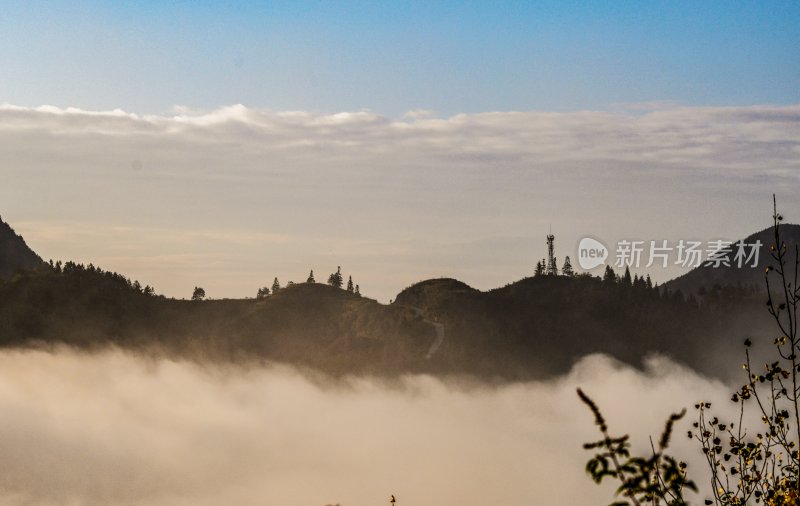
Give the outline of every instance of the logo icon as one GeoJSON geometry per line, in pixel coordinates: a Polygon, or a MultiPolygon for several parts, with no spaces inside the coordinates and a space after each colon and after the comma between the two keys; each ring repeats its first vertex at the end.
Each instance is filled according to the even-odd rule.
{"type": "Polygon", "coordinates": [[[603,244],[597,240],[590,237],[585,237],[580,240],[578,248],[578,262],[580,267],[585,270],[590,270],[605,263],[609,255],[608,248],[603,244]]]}

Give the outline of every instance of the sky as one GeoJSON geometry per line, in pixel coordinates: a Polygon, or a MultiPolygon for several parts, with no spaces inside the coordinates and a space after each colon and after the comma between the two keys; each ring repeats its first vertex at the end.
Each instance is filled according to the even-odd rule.
{"type": "MultiPolygon", "coordinates": [[[[213,298],[254,296],[260,286],[304,280],[312,268],[321,281],[340,264],[368,296],[387,303],[405,286],[429,277],[454,276],[480,289],[490,289],[531,274],[536,261],[545,255],[544,237],[551,228],[557,237],[557,256],[574,255],[579,238],[589,235],[611,245],[618,240],[738,239],[768,226],[773,192],[789,221],[800,221],[797,193],[800,170],[800,5],[794,2],[154,2],[0,3],[0,213],[43,258],[70,259],[119,271],[169,296],[188,297],[198,284],[213,298]]],[[[660,283],[679,273],[673,268],[646,271],[660,283]]]]}
{"type": "Polygon", "coordinates": [[[433,110],[442,115],[499,111],[604,109],[618,103],[670,100],[689,105],[740,105],[797,103],[798,96],[800,29],[800,6],[795,2],[573,2],[567,1],[501,2],[410,1],[406,2],[270,2],[146,1],[104,2],[3,2],[0,17],[1,100],[26,107],[48,104],[98,110],[121,108],[136,113],[165,113],[177,105],[206,109],[241,103],[253,108],[327,113],[368,110],[395,118],[412,109],[433,110]]]}

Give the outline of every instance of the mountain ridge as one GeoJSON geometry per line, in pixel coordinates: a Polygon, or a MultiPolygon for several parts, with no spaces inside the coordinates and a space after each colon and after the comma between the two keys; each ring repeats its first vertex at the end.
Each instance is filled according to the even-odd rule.
{"type": "MultiPolygon", "coordinates": [[[[755,267],[738,267],[735,257],[736,253],[736,242],[734,242],[730,252],[723,256],[728,260],[729,266],[721,265],[717,267],[701,265],[682,275],[664,283],[669,290],[680,291],[686,295],[697,294],[701,292],[710,290],[716,286],[722,287],[739,285],[744,286],[754,286],[760,289],[765,289],[765,268],[774,262],[770,254],[770,248],[774,243],[773,227],[769,227],[750,235],[742,240],[744,244],[750,245],[760,241],[761,245],[758,256],[758,261],[755,267]]],[[[794,247],[800,243],[800,225],[784,223],[779,225],[782,239],[787,245],[788,262],[793,263],[795,258],[794,247]]]]}
{"type": "Polygon", "coordinates": [[[45,263],[26,243],[22,236],[18,235],[12,227],[3,221],[0,216],[0,279],[9,279],[13,274],[22,269],[32,269],[45,263]]]}
{"type": "Polygon", "coordinates": [[[90,266],[58,262],[21,270],[12,278],[0,283],[0,346],[67,345],[82,348],[112,346],[202,360],[225,361],[274,361],[317,370],[335,376],[359,375],[396,376],[412,373],[469,376],[502,381],[540,379],[564,373],[584,355],[601,352],[638,367],[650,353],[663,353],[706,374],[722,375],[720,367],[740,351],[734,344],[767,331],[770,322],[763,308],[763,296],[749,289],[713,290],[702,296],[684,298],[673,291],[586,275],[530,277],[484,292],[452,278],[425,279],[402,290],[392,304],[384,304],[325,284],[299,283],[284,288],[264,299],[178,300],[155,295],[123,276],[90,266]]]}

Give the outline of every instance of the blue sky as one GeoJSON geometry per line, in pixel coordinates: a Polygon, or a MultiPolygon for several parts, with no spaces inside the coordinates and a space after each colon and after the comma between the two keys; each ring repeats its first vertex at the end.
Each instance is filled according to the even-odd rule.
{"type": "Polygon", "coordinates": [[[430,109],[443,116],[464,112],[524,110],[565,111],[608,108],[620,103],[673,100],[687,105],[787,104],[800,102],[800,2],[284,2],[139,2],[93,2],[3,3],[0,18],[0,101],[27,106],[47,104],[95,109],[122,108],[132,112],[161,113],[176,105],[206,110],[234,103],[270,110],[304,110],[323,113],[366,109],[396,118],[409,109],[430,109]]]}

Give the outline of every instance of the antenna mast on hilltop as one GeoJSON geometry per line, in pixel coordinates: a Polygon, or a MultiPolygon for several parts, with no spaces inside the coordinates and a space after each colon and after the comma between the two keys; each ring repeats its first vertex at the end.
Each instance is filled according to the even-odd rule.
{"type": "Polygon", "coordinates": [[[547,237],[548,255],[548,259],[546,267],[546,275],[558,275],[558,270],[556,264],[556,259],[554,253],[554,241],[555,237],[552,233],[552,226],[550,232],[547,237]]]}

